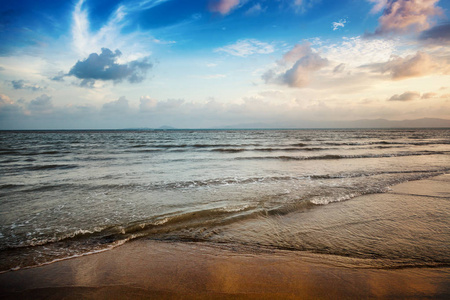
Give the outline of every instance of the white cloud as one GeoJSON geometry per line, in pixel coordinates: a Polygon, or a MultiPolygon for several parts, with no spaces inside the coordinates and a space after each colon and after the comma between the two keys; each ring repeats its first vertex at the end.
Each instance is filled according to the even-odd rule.
{"type": "Polygon", "coordinates": [[[275,50],[273,45],[253,39],[245,39],[243,40],[239,40],[234,44],[229,45],[213,50],[216,52],[224,52],[234,56],[244,57],[255,54],[269,54],[274,52],[275,50]]]}
{"type": "Polygon", "coordinates": [[[140,102],[139,109],[141,112],[146,112],[154,110],[157,104],[157,100],[152,98],[149,96],[143,96],[140,98],[140,102]]]}
{"type": "Polygon", "coordinates": [[[201,78],[206,79],[217,79],[224,78],[227,76],[224,74],[213,74],[209,75],[201,76],[201,78]]]}
{"type": "Polygon", "coordinates": [[[344,63],[349,67],[358,67],[362,65],[387,61],[396,51],[397,47],[400,43],[400,42],[394,39],[363,39],[359,36],[350,38],[344,37],[339,43],[323,43],[325,44],[317,49],[332,62],[344,63]]]}
{"type": "MultiPolygon", "coordinates": [[[[123,63],[145,57],[151,54],[148,48],[148,44],[162,42],[152,37],[149,33],[145,33],[138,31],[126,34],[122,33],[123,28],[127,23],[128,12],[137,9],[133,6],[128,7],[123,5],[119,6],[111,16],[106,24],[95,32],[91,32],[88,11],[86,5],[85,0],[80,0],[75,6],[72,16],[72,29],[73,47],[79,57],[85,57],[91,53],[97,52],[102,48],[121,49],[124,54],[118,63],[123,63]]],[[[166,1],[143,1],[141,5],[154,6],[166,1]]]]}
{"type": "Polygon", "coordinates": [[[310,9],[315,5],[321,2],[323,0],[293,0],[292,3],[293,7],[299,12],[304,13],[309,9],[310,9]]]}
{"type": "Polygon", "coordinates": [[[340,19],[338,22],[334,22],[332,23],[333,31],[335,31],[339,29],[339,27],[340,27],[344,28],[346,23],[347,23],[347,20],[345,19],[340,19]]]}
{"type": "Polygon", "coordinates": [[[261,12],[265,11],[265,8],[264,10],[259,2],[248,9],[245,14],[249,16],[259,15],[261,12]]]}
{"type": "Polygon", "coordinates": [[[102,107],[102,109],[104,112],[111,113],[122,114],[128,111],[129,107],[128,100],[123,96],[117,100],[105,103],[102,107]]]}

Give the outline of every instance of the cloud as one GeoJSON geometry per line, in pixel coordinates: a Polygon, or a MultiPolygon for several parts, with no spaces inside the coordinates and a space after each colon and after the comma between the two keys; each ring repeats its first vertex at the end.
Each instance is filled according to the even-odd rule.
{"type": "Polygon", "coordinates": [[[292,4],[296,10],[302,13],[304,13],[309,9],[311,8],[316,4],[322,1],[320,0],[293,0],[292,3],[292,4]]]}
{"type": "Polygon", "coordinates": [[[312,53],[303,57],[296,62],[292,68],[286,71],[282,76],[282,81],[291,87],[299,87],[297,88],[305,87],[309,83],[311,74],[316,71],[320,70],[324,66],[328,65],[328,60],[319,56],[317,53],[312,53]]]}
{"type": "Polygon", "coordinates": [[[12,105],[14,104],[12,100],[6,95],[2,94],[0,94],[0,107],[8,105],[12,105]]]}
{"type": "Polygon", "coordinates": [[[267,43],[259,41],[255,39],[245,39],[243,40],[239,40],[234,44],[229,45],[213,50],[216,52],[225,52],[231,55],[236,56],[245,57],[254,54],[269,54],[274,52],[274,47],[267,43]]]}
{"type": "Polygon", "coordinates": [[[434,27],[422,32],[420,36],[419,35],[419,40],[424,41],[428,43],[439,44],[446,44],[450,43],[450,23],[445,23],[447,24],[442,24],[434,27]]]}
{"type": "Polygon", "coordinates": [[[333,73],[342,73],[344,71],[346,64],[344,63],[342,63],[338,65],[333,69],[333,73]]]}
{"type": "Polygon", "coordinates": [[[434,97],[438,96],[438,94],[433,92],[427,92],[429,93],[424,93],[421,98],[421,99],[425,99],[436,98],[434,97]]]}
{"type": "Polygon", "coordinates": [[[207,79],[219,79],[224,78],[227,76],[224,74],[210,74],[212,75],[199,76],[200,78],[207,79]]]}
{"type": "Polygon", "coordinates": [[[131,83],[141,82],[145,77],[147,70],[151,68],[152,64],[148,60],[148,58],[133,61],[123,64],[116,63],[118,57],[120,57],[122,53],[118,50],[112,51],[106,48],[101,48],[102,51],[100,55],[96,53],[91,53],[88,58],[82,61],[78,61],[71,69],[68,74],[84,80],[98,80],[120,82],[126,79],[131,83]]]}
{"type": "Polygon", "coordinates": [[[415,55],[411,55],[404,58],[398,56],[394,56],[388,61],[384,63],[374,64],[367,66],[374,71],[382,73],[389,73],[394,80],[400,80],[413,77],[419,77],[435,73],[449,73],[449,67],[446,61],[439,63],[430,55],[424,52],[418,51],[415,55]]]}
{"type": "Polygon", "coordinates": [[[64,81],[64,77],[68,74],[66,74],[62,71],[59,71],[61,72],[58,72],[58,74],[51,78],[50,79],[54,81],[58,81],[60,82],[64,81]]]}
{"type": "Polygon", "coordinates": [[[282,61],[278,62],[281,64],[295,62],[297,61],[303,57],[312,53],[311,44],[307,42],[303,44],[298,44],[294,46],[294,48],[283,55],[282,61]]]}
{"type": "Polygon", "coordinates": [[[157,104],[157,109],[160,111],[172,111],[172,110],[180,108],[184,103],[185,105],[185,100],[181,99],[168,99],[165,101],[159,101],[157,104]]]}
{"type": "Polygon", "coordinates": [[[383,9],[386,5],[388,1],[389,0],[367,0],[370,2],[375,4],[370,13],[373,14],[377,13],[383,9]]]}
{"type": "Polygon", "coordinates": [[[262,12],[265,11],[265,7],[264,10],[259,2],[248,9],[245,14],[249,16],[253,16],[258,15],[262,12]]]}
{"type": "Polygon", "coordinates": [[[363,65],[383,62],[387,61],[401,44],[397,41],[392,39],[365,39],[358,36],[356,37],[343,37],[342,40],[336,43],[328,43],[318,49],[326,57],[331,61],[345,63],[348,68],[355,68],[363,65]]]}
{"type": "Polygon", "coordinates": [[[102,111],[105,112],[119,114],[128,111],[129,106],[128,104],[128,100],[123,96],[118,99],[118,100],[105,103],[102,107],[102,111]]]}
{"type": "Polygon", "coordinates": [[[212,12],[217,12],[223,15],[227,14],[233,9],[240,4],[240,0],[211,0],[209,3],[209,10],[212,12]]]}
{"type": "Polygon", "coordinates": [[[149,96],[143,96],[140,99],[139,111],[144,112],[153,111],[155,108],[158,102],[157,100],[152,98],[149,96]]]}
{"type": "Polygon", "coordinates": [[[34,91],[39,91],[44,89],[40,86],[36,84],[32,84],[24,80],[12,80],[11,83],[14,89],[26,89],[34,91]]]}
{"type": "Polygon", "coordinates": [[[28,105],[28,109],[31,111],[38,112],[49,112],[53,107],[52,100],[51,102],[51,97],[45,94],[42,94],[42,95],[30,101],[28,105]]]}
{"type": "Polygon", "coordinates": [[[337,22],[334,22],[332,23],[333,31],[335,31],[339,29],[339,27],[345,28],[344,27],[347,22],[347,20],[345,19],[341,19],[337,22]]]}
{"type": "Polygon", "coordinates": [[[440,0],[390,0],[385,3],[382,1],[370,1],[378,3],[374,6],[378,9],[385,6],[382,16],[379,19],[379,25],[373,34],[368,34],[368,36],[374,35],[377,36],[389,34],[402,34],[414,32],[420,32],[429,28],[430,28],[430,19],[435,16],[442,14],[442,9],[435,4],[440,0]]]}
{"type": "Polygon", "coordinates": [[[95,84],[95,80],[93,79],[84,79],[80,82],[79,86],[85,88],[94,88],[95,84]]]}
{"type": "MultiPolygon", "coordinates": [[[[119,1],[122,3],[110,6],[111,8],[115,7],[114,11],[108,14],[106,22],[100,24],[99,20],[93,19],[92,25],[89,19],[91,15],[89,8],[99,8],[95,1],[75,0],[76,4],[72,13],[71,31],[72,35],[72,50],[75,50],[79,57],[86,57],[90,54],[97,51],[102,48],[117,49],[121,49],[125,56],[120,58],[125,61],[129,61],[139,58],[144,58],[151,54],[149,50],[149,45],[162,42],[143,29],[137,30],[129,30],[138,19],[136,16],[144,11],[167,2],[169,0],[150,0],[128,1],[119,1]]],[[[108,13],[105,10],[102,14],[108,13]]]]}
{"type": "Polygon", "coordinates": [[[315,72],[328,65],[328,61],[326,58],[322,58],[319,54],[312,51],[309,43],[304,43],[306,44],[297,45],[283,56],[282,60],[278,61],[278,67],[274,69],[270,69],[262,75],[262,79],[267,83],[275,83],[287,85],[291,87],[301,88],[308,85],[311,77],[315,72]],[[291,64],[295,61],[295,64],[291,64]],[[281,68],[287,68],[287,70],[281,68]]]}
{"type": "Polygon", "coordinates": [[[388,101],[410,101],[415,100],[420,98],[420,92],[408,91],[401,94],[396,94],[389,98],[388,101]]]}

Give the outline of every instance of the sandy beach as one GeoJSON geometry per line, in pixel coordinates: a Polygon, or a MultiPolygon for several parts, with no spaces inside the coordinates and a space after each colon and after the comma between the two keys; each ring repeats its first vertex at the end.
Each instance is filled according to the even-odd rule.
{"type": "MultiPolygon", "coordinates": [[[[376,298],[421,298],[448,299],[450,295],[450,269],[447,265],[430,268],[373,268],[367,259],[360,259],[298,251],[247,248],[215,243],[173,242],[140,239],[108,251],[57,262],[43,266],[0,274],[0,296],[5,299],[191,299],[245,298],[250,299],[335,299],[376,298]]],[[[421,214],[419,203],[426,201],[437,206],[450,200],[450,174],[432,178],[399,184],[386,193],[362,196],[349,200],[354,207],[363,207],[369,200],[372,208],[380,208],[373,215],[383,214],[390,201],[401,201],[405,212],[421,214]]],[[[323,214],[333,214],[333,210],[345,214],[345,202],[329,204],[323,214]]],[[[444,228],[441,234],[448,235],[448,228],[444,228]]]]}

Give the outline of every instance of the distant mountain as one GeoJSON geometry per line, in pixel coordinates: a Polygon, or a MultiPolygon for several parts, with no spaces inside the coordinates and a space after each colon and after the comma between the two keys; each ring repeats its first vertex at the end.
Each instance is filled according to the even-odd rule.
{"type": "Polygon", "coordinates": [[[171,130],[176,129],[176,128],[169,126],[164,125],[164,126],[159,127],[158,129],[163,130],[171,130]]]}
{"type": "Polygon", "coordinates": [[[396,128],[450,128],[450,120],[433,118],[421,118],[423,119],[404,120],[398,121],[382,119],[370,119],[351,121],[344,121],[336,122],[332,123],[332,128],[396,128]]]}
{"type": "Polygon", "coordinates": [[[230,126],[220,127],[224,129],[265,129],[288,128],[363,128],[450,128],[450,120],[434,118],[421,118],[423,119],[404,120],[398,121],[383,119],[367,119],[351,121],[301,121],[294,123],[254,123],[238,124],[230,126]]]}

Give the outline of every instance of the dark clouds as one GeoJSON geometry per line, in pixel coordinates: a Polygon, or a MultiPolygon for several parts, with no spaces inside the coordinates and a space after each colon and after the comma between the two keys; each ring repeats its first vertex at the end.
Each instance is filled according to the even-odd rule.
{"type": "Polygon", "coordinates": [[[82,61],[78,61],[71,69],[68,74],[83,80],[87,80],[85,83],[92,86],[92,80],[96,80],[120,82],[126,79],[131,83],[137,83],[142,81],[145,77],[146,73],[153,65],[150,63],[148,58],[133,61],[123,64],[116,63],[117,58],[121,56],[122,53],[118,50],[114,52],[107,48],[102,48],[101,54],[94,53],[90,54],[88,58],[82,61]]]}
{"type": "Polygon", "coordinates": [[[51,78],[50,79],[54,81],[58,81],[60,82],[64,81],[64,76],[65,76],[67,75],[63,73],[65,72],[60,71],[57,75],[51,78]]]}
{"type": "Polygon", "coordinates": [[[446,23],[446,24],[439,25],[425,31],[420,34],[419,38],[420,40],[431,43],[441,44],[445,44],[450,43],[450,23],[446,23]]]}
{"type": "Polygon", "coordinates": [[[11,83],[14,89],[26,89],[34,91],[39,91],[43,89],[41,86],[34,84],[32,84],[24,80],[12,80],[11,83]]]}
{"type": "Polygon", "coordinates": [[[344,63],[342,63],[338,65],[333,69],[333,73],[342,73],[344,70],[346,66],[346,64],[344,63]]]}
{"type": "Polygon", "coordinates": [[[93,88],[95,83],[95,80],[93,79],[84,79],[80,82],[79,86],[81,87],[88,88],[93,88]]]}
{"type": "Polygon", "coordinates": [[[409,91],[407,92],[402,93],[404,94],[396,94],[389,98],[389,101],[408,101],[415,100],[420,98],[420,94],[419,92],[409,91]]]}
{"type": "Polygon", "coordinates": [[[32,99],[28,105],[28,109],[32,111],[41,112],[45,112],[50,110],[53,106],[51,99],[51,97],[45,94],[42,95],[38,97],[33,100],[32,99]]]}

